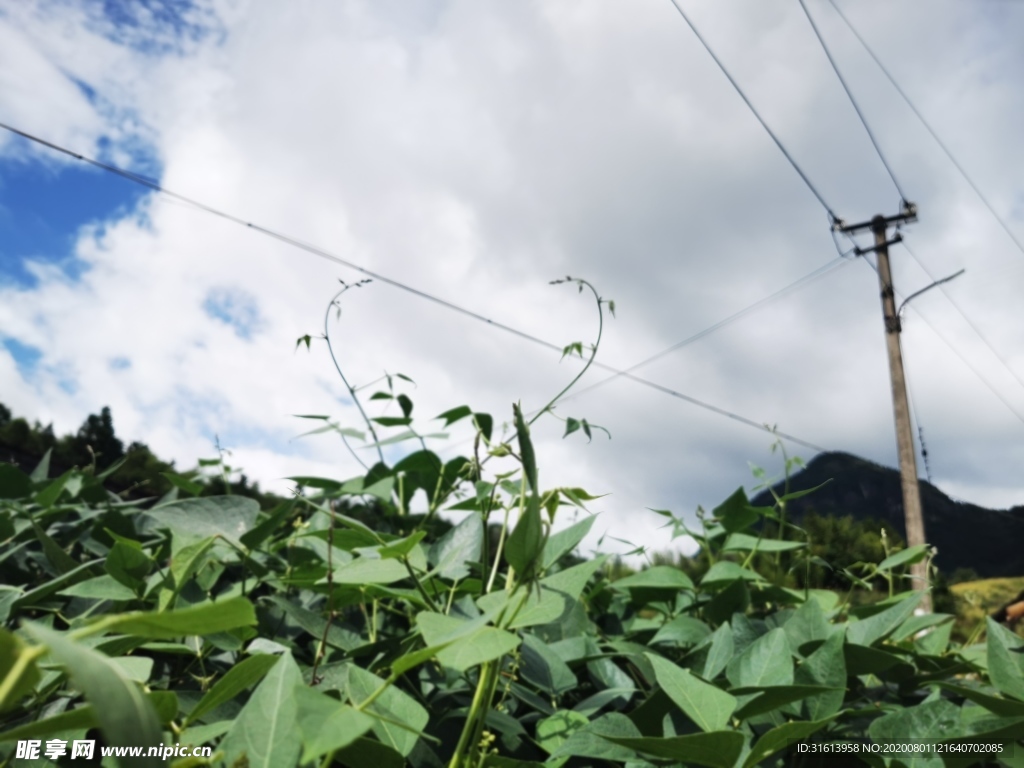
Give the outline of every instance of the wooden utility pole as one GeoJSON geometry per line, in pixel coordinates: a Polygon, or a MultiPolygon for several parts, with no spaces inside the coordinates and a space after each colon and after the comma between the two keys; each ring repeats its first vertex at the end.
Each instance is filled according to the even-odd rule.
{"type": "MultiPolygon", "coordinates": [[[[890,373],[907,541],[908,547],[925,544],[926,540],[910,414],[900,341],[901,321],[896,306],[888,252],[888,246],[902,240],[898,232],[892,240],[887,240],[887,232],[890,225],[916,220],[916,207],[905,202],[904,212],[892,217],[875,216],[871,221],[848,226],[837,222],[837,229],[849,233],[870,228],[874,236],[875,244],[873,248],[857,249],[858,256],[873,250],[876,254],[890,373]]],[[[931,613],[927,560],[911,565],[913,588],[925,591],[919,608],[931,613]]]]}

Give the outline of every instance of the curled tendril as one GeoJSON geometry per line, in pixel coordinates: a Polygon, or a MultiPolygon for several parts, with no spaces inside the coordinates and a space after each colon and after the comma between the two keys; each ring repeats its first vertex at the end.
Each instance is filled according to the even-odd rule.
{"type": "MultiPolygon", "coordinates": [[[[550,281],[551,286],[570,282],[576,284],[580,293],[586,288],[591,291],[596,302],[598,313],[598,330],[595,342],[589,347],[590,355],[581,371],[559,392],[543,407],[534,413],[526,424],[531,425],[544,414],[550,412],[558,401],[584,376],[596,357],[603,333],[603,322],[604,318],[603,307],[607,302],[610,311],[614,314],[614,303],[602,298],[591,283],[584,279],[567,276],[567,278],[550,281]]],[[[568,346],[563,352],[563,358],[574,351],[578,352],[582,358],[582,344],[576,343],[568,346]]]]}
{"type": "MultiPolygon", "coordinates": [[[[331,309],[336,308],[336,319],[340,321],[341,313],[340,297],[351,288],[358,288],[372,281],[363,279],[351,285],[339,280],[343,287],[333,296],[326,309],[324,319],[324,338],[327,344],[330,356],[337,371],[351,398],[357,407],[373,439],[381,464],[385,463],[379,440],[372,422],[368,416],[357,394],[357,389],[350,384],[342,370],[335,354],[329,333],[329,321],[331,309]]],[[[364,469],[369,470],[368,466],[359,456],[349,442],[346,436],[342,434],[342,439],[351,454],[364,469]]]]}

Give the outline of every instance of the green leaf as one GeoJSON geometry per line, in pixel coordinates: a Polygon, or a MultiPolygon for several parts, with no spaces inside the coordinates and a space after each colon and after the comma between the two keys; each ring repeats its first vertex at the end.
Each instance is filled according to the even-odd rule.
{"type": "Polygon", "coordinates": [[[379,742],[366,737],[360,737],[352,744],[338,751],[335,756],[336,761],[349,768],[404,768],[407,764],[403,756],[392,748],[379,742]]]}
{"type": "Polygon", "coordinates": [[[929,544],[919,544],[905,549],[886,557],[878,566],[878,571],[887,571],[901,565],[908,565],[923,561],[928,556],[929,544]]]}
{"type": "Polygon", "coordinates": [[[385,545],[378,548],[378,553],[381,559],[401,559],[407,556],[413,549],[426,535],[425,531],[419,530],[403,538],[392,541],[385,545]]]}
{"type": "MultiPolygon", "coordinates": [[[[410,577],[408,571],[402,563],[394,559],[378,559],[363,556],[355,559],[350,562],[335,568],[332,581],[336,584],[353,584],[357,585],[376,584],[390,584],[410,577]]],[[[325,578],[321,583],[327,583],[325,578]]]]}
{"type": "Polygon", "coordinates": [[[473,420],[476,427],[487,441],[490,442],[492,438],[493,428],[493,418],[490,414],[477,412],[473,414],[473,420]]]}
{"type": "Polygon", "coordinates": [[[795,680],[800,685],[822,685],[838,689],[807,698],[805,704],[808,720],[818,720],[832,716],[840,710],[844,701],[847,672],[843,648],[844,640],[842,632],[835,632],[796,669],[795,680]]]}
{"type": "Polygon", "coordinates": [[[473,621],[431,612],[422,612],[416,616],[416,622],[428,646],[446,646],[436,654],[442,665],[461,671],[501,657],[519,646],[520,639],[509,632],[485,625],[486,616],[473,621]]]}
{"type": "Polygon", "coordinates": [[[616,589],[657,588],[680,590],[694,590],[693,581],[683,571],[671,566],[658,565],[614,581],[611,586],[616,589]]]}
{"type": "Polygon", "coordinates": [[[740,719],[745,719],[770,712],[790,703],[837,692],[839,693],[841,702],[845,687],[831,687],[819,685],[790,685],[788,686],[774,686],[747,688],[736,688],[729,692],[736,696],[754,696],[736,711],[735,716],[740,719]]]}
{"type": "Polygon", "coordinates": [[[855,676],[870,674],[881,675],[901,666],[912,673],[913,669],[901,656],[876,648],[852,644],[848,642],[843,646],[843,653],[848,675],[855,676]]]}
{"type": "Polygon", "coordinates": [[[908,618],[898,629],[894,631],[890,637],[892,641],[898,642],[915,635],[921,631],[935,626],[954,621],[955,616],[949,614],[935,613],[927,613],[929,614],[914,615],[908,618]]]}
{"type": "Polygon", "coordinates": [[[446,411],[434,418],[437,419],[445,419],[444,427],[447,427],[456,422],[473,414],[472,409],[468,406],[464,405],[446,411]]]}
{"type": "Polygon", "coordinates": [[[726,667],[734,652],[734,641],[730,625],[726,623],[719,626],[709,637],[708,648],[701,675],[706,680],[714,680],[726,667]]]}
{"type": "Polygon", "coordinates": [[[410,398],[404,394],[399,394],[396,399],[405,417],[409,418],[413,409],[413,404],[410,398]]]}
{"type": "Polygon", "coordinates": [[[829,479],[814,487],[790,492],[781,496],[779,502],[784,503],[805,497],[814,493],[832,481],[829,479]]]}
{"type": "MultiPolygon", "coordinates": [[[[374,716],[375,722],[372,729],[379,740],[404,756],[408,756],[429,720],[428,712],[410,696],[393,685],[389,685],[375,701],[363,709],[365,713],[374,716]]],[[[384,680],[356,665],[348,665],[348,695],[352,704],[357,707],[385,684],[384,680]]]]}
{"type": "Polygon", "coordinates": [[[203,486],[187,477],[174,472],[161,472],[160,474],[166,479],[175,487],[194,497],[200,495],[203,490],[203,486]]]}
{"type": "Polygon", "coordinates": [[[31,693],[40,678],[36,662],[26,655],[26,647],[20,638],[0,628],[0,679],[6,692],[5,698],[0,701],[0,713],[8,711],[18,704],[24,697],[31,693]]]}
{"type": "Polygon", "coordinates": [[[447,642],[438,645],[430,646],[421,649],[410,653],[404,654],[394,661],[391,665],[392,676],[396,677],[405,673],[436,657],[438,653],[452,643],[447,642]]]}
{"type": "Polygon", "coordinates": [[[848,642],[859,645],[870,646],[883,639],[893,632],[911,616],[922,599],[922,593],[918,591],[909,595],[890,607],[870,617],[853,622],[848,625],[846,634],[848,642]]]}
{"type": "Polygon", "coordinates": [[[723,546],[723,551],[751,551],[770,552],[789,551],[804,548],[808,545],[803,542],[761,538],[744,533],[737,532],[729,535],[723,546]]]}
{"type": "Polygon", "coordinates": [[[506,543],[505,557],[509,565],[514,569],[520,580],[529,578],[537,561],[541,555],[543,543],[543,526],[537,496],[533,494],[528,500],[527,505],[506,543]]]}
{"type": "Polygon", "coordinates": [[[173,589],[161,594],[160,608],[164,609],[173,603],[185,585],[201,568],[205,561],[206,554],[216,541],[215,537],[211,536],[191,543],[179,548],[172,558],[170,568],[173,584],[173,589]]]}
{"type": "Polygon", "coordinates": [[[158,527],[169,529],[176,538],[193,541],[213,536],[219,536],[242,549],[240,538],[254,527],[259,513],[259,503],[252,499],[236,495],[194,498],[182,500],[147,511],[146,515],[154,521],[158,527]]]}
{"type": "Polygon", "coordinates": [[[122,584],[134,590],[143,585],[153,566],[153,561],[147,554],[140,549],[118,540],[111,549],[104,563],[105,570],[115,579],[122,584]]]}
{"type": "Polygon", "coordinates": [[[346,651],[350,651],[363,644],[362,638],[351,630],[342,628],[337,622],[331,622],[320,612],[315,612],[302,607],[282,595],[269,596],[268,600],[283,610],[304,630],[316,641],[324,641],[329,646],[346,651]]]}
{"type": "Polygon", "coordinates": [[[574,733],[552,754],[550,758],[573,757],[619,762],[628,762],[636,759],[636,751],[616,744],[610,739],[617,738],[634,738],[641,737],[640,731],[626,716],[618,713],[611,713],[601,717],[574,733]]]}
{"type": "Polygon", "coordinates": [[[786,634],[791,649],[798,652],[806,644],[826,639],[831,635],[832,631],[819,602],[812,597],[799,606],[782,627],[786,634]]]}
{"type": "Polygon", "coordinates": [[[758,521],[760,517],[759,513],[750,506],[744,489],[740,487],[732,495],[713,510],[712,516],[720,522],[727,532],[735,532],[745,530],[758,521]]]}
{"type": "Polygon", "coordinates": [[[537,743],[542,749],[550,754],[556,751],[560,747],[575,733],[589,724],[589,719],[578,712],[570,710],[560,710],[549,716],[538,721],[536,727],[536,737],[537,743]]]}
{"type": "Polygon", "coordinates": [[[281,656],[266,654],[259,654],[245,659],[231,667],[204,695],[189,714],[186,723],[190,723],[200,719],[204,714],[229,701],[258,683],[279,660],[281,656]]]}
{"type": "Polygon", "coordinates": [[[328,753],[347,747],[373,727],[375,719],[331,697],[300,684],[295,691],[298,712],[297,721],[302,737],[303,747],[301,763],[309,763],[328,753]]]}
{"type": "Polygon", "coordinates": [[[746,741],[744,735],[737,731],[719,731],[710,733],[701,733],[663,738],[645,737],[633,738],[605,737],[610,741],[633,750],[662,759],[683,762],[687,765],[699,765],[714,768],[733,768],[742,751],[746,741]]]}
{"type": "Polygon", "coordinates": [[[31,497],[33,487],[32,480],[14,464],[0,463],[0,499],[18,499],[31,497]]]}
{"type": "Polygon", "coordinates": [[[868,734],[875,743],[919,741],[934,741],[957,738],[961,735],[960,722],[960,709],[948,700],[937,699],[932,701],[926,701],[915,706],[897,709],[873,721],[868,728],[868,734]]]}
{"type": "Polygon", "coordinates": [[[956,694],[983,707],[997,716],[1015,718],[1024,717],[1024,702],[997,697],[977,689],[942,681],[938,681],[931,684],[956,694]]]}
{"type": "Polygon", "coordinates": [[[123,634],[152,639],[173,639],[184,636],[213,634],[256,624],[257,620],[253,606],[245,597],[235,597],[180,610],[158,613],[131,613],[100,619],[104,626],[123,634]]]}
{"type": "Polygon", "coordinates": [[[645,654],[653,666],[658,685],[683,711],[686,715],[704,731],[708,733],[724,729],[738,704],[735,697],[713,685],[707,683],[662,657],[651,654],[645,654]]]}
{"type": "Polygon", "coordinates": [[[57,715],[28,723],[0,733],[0,742],[16,741],[26,739],[37,739],[71,730],[84,730],[97,727],[98,723],[93,705],[86,704],[75,709],[65,711],[57,715]]]}
{"type": "Polygon", "coordinates": [[[1024,651],[1024,640],[996,622],[991,618],[987,618],[987,655],[989,676],[999,692],[1024,702],[1024,651]]]}
{"type": "Polygon", "coordinates": [[[521,589],[512,597],[507,590],[500,590],[488,593],[477,599],[476,604],[482,612],[494,616],[498,614],[500,610],[511,602],[514,616],[510,612],[511,622],[506,618],[503,624],[506,629],[515,629],[551,623],[557,621],[566,611],[568,597],[565,593],[546,588],[542,585],[539,590],[532,589],[528,592],[521,589]]]}
{"type": "MultiPolygon", "coordinates": [[[[84,731],[100,725],[94,706],[89,703],[47,718],[30,722],[0,733],[0,743],[28,739],[40,739],[74,730],[84,731]]],[[[168,723],[176,717],[178,710],[177,696],[173,692],[155,691],[145,696],[156,712],[161,723],[168,723]]]]}
{"type": "Polygon", "coordinates": [[[592,576],[603,567],[608,558],[605,554],[552,574],[540,580],[540,586],[563,593],[574,600],[579,598],[592,576]]]}
{"type": "Polygon", "coordinates": [[[48,560],[61,575],[66,574],[77,568],[79,564],[62,548],[33,520],[31,524],[36,536],[39,541],[48,560]]]}
{"type": "Polygon", "coordinates": [[[736,687],[791,686],[794,680],[793,663],[787,638],[783,629],[776,628],[758,638],[728,664],[726,674],[731,684],[736,687]]]}
{"type": "Polygon", "coordinates": [[[92,599],[120,601],[133,600],[137,598],[135,591],[116,580],[112,575],[104,575],[81,581],[60,591],[59,594],[68,596],[92,599]]]}
{"type": "Polygon", "coordinates": [[[519,404],[513,404],[514,422],[520,449],[520,455],[525,475],[531,492],[535,494],[539,493],[536,459],[528,425],[525,420],[519,404]]]}
{"type": "Polygon", "coordinates": [[[590,515],[563,530],[550,534],[545,544],[541,561],[543,570],[547,570],[565,555],[573,551],[578,544],[590,531],[596,519],[595,515],[590,515]]]}
{"type": "Polygon", "coordinates": [[[59,591],[67,585],[78,583],[90,576],[101,560],[95,560],[79,566],[74,570],[60,576],[24,593],[14,601],[13,608],[36,605],[51,595],[59,591]]]}
{"type": "Polygon", "coordinates": [[[566,417],[566,426],[565,431],[563,435],[563,439],[569,435],[576,431],[580,428],[580,421],[576,419],[571,417],[566,417]]]}
{"type": "Polygon", "coordinates": [[[813,721],[794,721],[773,728],[760,737],[747,757],[743,764],[743,768],[753,768],[767,757],[800,741],[805,739],[828,724],[834,717],[830,717],[821,720],[813,721]]]}
{"type": "MultiPolygon", "coordinates": [[[[193,746],[200,746],[217,740],[231,728],[233,721],[224,720],[208,724],[194,725],[183,731],[180,738],[182,744],[189,744],[193,746]]],[[[175,768],[179,768],[179,762],[174,762],[175,768]]],[[[185,765],[180,768],[194,768],[191,766],[185,765]]]]}
{"type": "Polygon", "coordinates": [[[459,580],[466,578],[470,573],[467,563],[475,563],[480,560],[484,529],[481,517],[476,514],[471,514],[450,530],[430,547],[429,560],[434,564],[437,574],[446,579],[459,580]]]}
{"type": "Polygon", "coordinates": [[[702,586],[739,580],[752,581],[764,581],[763,577],[759,574],[736,563],[729,561],[719,561],[714,563],[701,579],[702,586]]]}
{"type": "Polygon", "coordinates": [[[370,420],[386,427],[403,426],[409,426],[412,421],[410,418],[400,417],[375,417],[370,420]]]}
{"type": "Polygon", "coordinates": [[[68,482],[74,474],[74,470],[70,470],[49,483],[41,490],[35,496],[36,503],[45,508],[51,507],[60,497],[68,482]]]}
{"type": "Polygon", "coordinates": [[[576,687],[578,682],[571,670],[545,643],[532,634],[526,634],[523,638],[520,654],[520,676],[552,697],[556,697],[576,687]]]}
{"type": "Polygon", "coordinates": [[[295,695],[296,688],[302,685],[301,673],[290,653],[286,651],[266,675],[239,713],[219,748],[224,751],[226,764],[231,765],[244,754],[249,768],[277,768],[296,765],[302,745],[297,721],[298,707],[295,695]]]}
{"type": "MultiPolygon", "coordinates": [[[[70,639],[67,635],[36,624],[26,623],[25,629],[34,639],[48,647],[51,657],[66,669],[74,685],[93,706],[107,742],[110,746],[156,746],[162,744],[162,730],[159,718],[151,703],[136,684],[128,679],[117,665],[109,658],[70,639]]],[[[137,758],[136,765],[156,768],[164,763],[159,757],[137,758]]]]}
{"type": "Polygon", "coordinates": [[[50,467],[50,463],[52,452],[52,448],[48,448],[29,477],[33,483],[39,483],[48,479],[50,467]]]}
{"type": "Polygon", "coordinates": [[[729,583],[708,602],[703,607],[703,617],[713,624],[724,622],[736,613],[743,613],[750,604],[750,593],[745,580],[738,579],[729,583]]]}
{"type": "Polygon", "coordinates": [[[679,616],[662,626],[650,641],[650,645],[667,644],[680,647],[697,645],[711,634],[711,630],[704,622],[689,616],[679,616]]]}

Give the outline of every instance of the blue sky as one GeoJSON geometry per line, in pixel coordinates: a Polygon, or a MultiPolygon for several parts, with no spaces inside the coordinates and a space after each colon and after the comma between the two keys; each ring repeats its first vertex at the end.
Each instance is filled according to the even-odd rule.
{"type": "MultiPolygon", "coordinates": [[[[298,239],[559,345],[594,337],[594,310],[575,294],[546,284],[566,274],[588,278],[618,307],[606,325],[601,360],[625,368],[727,317],[837,258],[823,211],[665,0],[581,4],[573,0],[528,4],[437,2],[412,19],[398,3],[304,3],[299,11],[256,2],[104,3],[50,0],[7,4],[0,11],[0,120],[81,153],[152,176],[167,188],[298,239]]],[[[125,441],[142,440],[183,467],[210,453],[217,434],[249,475],[283,491],[290,474],[350,477],[359,470],[335,437],[289,440],[310,426],[293,414],[328,414],[344,426],[361,427],[322,344],[296,350],[295,338],[323,333],[325,305],[339,284],[361,275],[2,133],[0,147],[0,392],[11,410],[68,432],[107,404],[125,441]]],[[[809,3],[906,192],[922,213],[892,257],[898,290],[905,295],[963,267],[965,277],[915,300],[905,322],[905,359],[936,485],[953,496],[997,507],[1023,503],[1024,329],[1018,319],[1024,259],[824,2],[809,3]],[[971,323],[985,334],[999,358],[973,334],[971,323]]],[[[816,443],[894,466],[895,447],[877,279],[867,265],[855,262],[638,371],[655,382],[816,443]]],[[[868,4],[839,2],[1014,231],[1022,234],[1024,87],[1024,5],[936,1],[924,17],[916,0],[868,4]]],[[[614,438],[577,446],[555,423],[535,430],[548,481],[602,492],[612,535],[661,541],[644,507],[693,512],[750,483],[748,462],[772,469],[771,436],[620,379],[567,403],[561,413],[607,426],[614,438]]],[[[830,204],[848,221],[896,211],[897,196],[797,5],[729,2],[686,4],[705,35],[830,204]]],[[[341,363],[356,386],[402,370],[426,432],[433,415],[463,402],[507,420],[513,400],[536,407],[572,377],[575,363],[378,282],[345,295],[343,318],[330,321],[341,363]]]]}
{"type": "Polygon", "coordinates": [[[83,264],[74,258],[74,248],[79,231],[84,226],[103,223],[123,215],[147,192],[143,188],[94,168],[80,164],[45,162],[38,159],[0,158],[0,280],[8,281],[21,288],[34,288],[38,282],[26,268],[26,259],[59,265],[71,279],[76,279],[83,264]]]}

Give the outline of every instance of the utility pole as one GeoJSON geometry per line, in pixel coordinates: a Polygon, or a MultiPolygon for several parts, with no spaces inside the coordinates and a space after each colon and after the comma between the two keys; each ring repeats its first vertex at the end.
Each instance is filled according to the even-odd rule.
{"type": "MultiPolygon", "coordinates": [[[[872,248],[856,249],[857,256],[874,250],[876,255],[890,372],[906,533],[908,547],[923,545],[926,541],[909,406],[902,358],[900,337],[901,323],[897,310],[889,260],[888,247],[903,240],[898,231],[892,240],[887,239],[888,228],[892,225],[916,220],[917,208],[912,204],[904,201],[904,211],[894,216],[886,217],[879,215],[867,222],[851,225],[836,221],[835,228],[847,234],[869,229],[873,232],[875,244],[872,248]]],[[[930,598],[927,560],[911,565],[913,588],[925,591],[919,607],[929,614],[932,610],[930,598]]]]}

